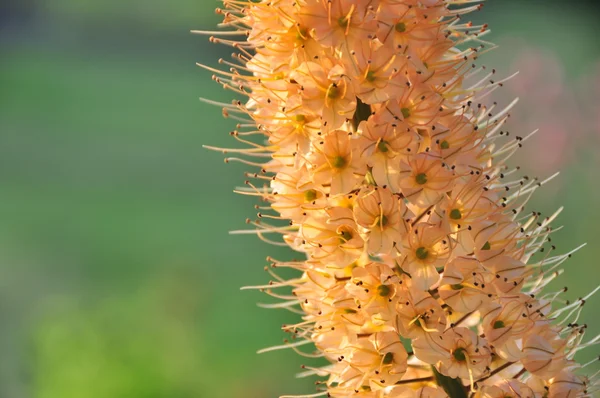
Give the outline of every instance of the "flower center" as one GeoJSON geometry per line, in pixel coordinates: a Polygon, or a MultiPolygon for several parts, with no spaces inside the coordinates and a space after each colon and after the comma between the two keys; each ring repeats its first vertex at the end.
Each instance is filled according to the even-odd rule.
{"type": "Polygon", "coordinates": [[[460,210],[458,209],[452,209],[450,213],[450,218],[454,220],[459,220],[462,218],[462,214],[460,210]]]}
{"type": "Polygon", "coordinates": [[[344,243],[352,239],[353,237],[352,233],[350,231],[346,230],[342,230],[339,234],[341,243],[344,243]]]}
{"type": "Polygon", "coordinates": [[[317,197],[317,191],[313,189],[311,189],[304,192],[304,198],[306,202],[310,202],[314,201],[317,197]]]}
{"type": "Polygon", "coordinates": [[[451,285],[452,290],[460,290],[464,288],[465,287],[461,284],[453,284],[455,285],[451,285]]]}
{"type": "Polygon", "coordinates": [[[440,143],[440,148],[443,149],[448,149],[450,146],[449,142],[446,140],[445,140],[440,143]]]}
{"type": "Polygon", "coordinates": [[[420,173],[416,175],[415,180],[419,185],[423,185],[427,183],[427,175],[424,173],[420,173]]]}
{"type": "Polygon", "coordinates": [[[296,34],[296,40],[300,41],[304,41],[308,36],[308,29],[304,28],[298,28],[298,30],[296,34]]]}
{"type": "Polygon", "coordinates": [[[328,89],[327,92],[327,96],[328,98],[333,100],[339,98],[341,95],[341,91],[339,87],[335,84],[331,84],[328,89]]]}
{"type": "Polygon", "coordinates": [[[377,218],[377,224],[381,226],[382,227],[386,226],[388,223],[388,219],[386,215],[381,215],[381,216],[377,218]]]}
{"type": "Polygon", "coordinates": [[[459,362],[465,362],[466,360],[466,351],[465,349],[461,347],[453,351],[452,356],[453,354],[454,359],[455,359],[459,362]]]}
{"type": "Polygon", "coordinates": [[[389,151],[388,144],[384,141],[380,141],[377,145],[377,150],[383,153],[387,153],[389,151]]]}
{"type": "Polygon", "coordinates": [[[424,247],[418,247],[416,251],[416,257],[421,260],[423,260],[427,258],[429,253],[427,249],[424,247]]]}
{"type": "Polygon", "coordinates": [[[403,116],[404,119],[406,119],[410,117],[411,116],[411,112],[410,109],[405,107],[406,108],[401,108],[401,112],[403,116]]]}
{"type": "Polygon", "coordinates": [[[294,120],[298,123],[299,123],[303,124],[306,120],[306,119],[305,115],[299,114],[300,115],[295,115],[294,120]]]}
{"type": "Polygon", "coordinates": [[[496,320],[493,325],[493,329],[498,329],[503,328],[505,327],[505,323],[503,321],[499,320],[496,320]]]}
{"type": "Polygon", "coordinates": [[[382,362],[384,365],[388,365],[392,363],[394,358],[393,353],[391,352],[389,352],[384,355],[382,362]]]}
{"type": "Polygon", "coordinates": [[[491,249],[491,245],[489,241],[488,241],[482,246],[481,250],[489,250],[491,249]]]}
{"type": "Polygon", "coordinates": [[[341,156],[337,156],[333,158],[332,163],[333,168],[337,169],[341,169],[345,167],[347,164],[347,162],[345,158],[341,156]]]}
{"type": "Polygon", "coordinates": [[[402,22],[398,22],[394,27],[397,32],[402,33],[406,31],[406,24],[402,22]]]}
{"type": "Polygon", "coordinates": [[[372,82],[376,80],[375,72],[373,71],[368,71],[366,76],[366,80],[369,82],[372,82]]]}
{"type": "Polygon", "coordinates": [[[386,285],[379,285],[377,288],[377,289],[379,296],[384,297],[385,297],[389,296],[390,292],[390,287],[386,285]]]}
{"type": "Polygon", "coordinates": [[[338,18],[338,25],[343,28],[346,28],[348,26],[349,20],[345,15],[344,17],[342,17],[338,18]]]}

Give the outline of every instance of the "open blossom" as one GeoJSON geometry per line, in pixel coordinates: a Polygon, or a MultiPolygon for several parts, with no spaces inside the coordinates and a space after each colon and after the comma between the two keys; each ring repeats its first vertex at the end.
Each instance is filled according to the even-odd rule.
{"type": "Polygon", "coordinates": [[[345,120],[353,116],[357,103],[353,88],[342,65],[336,64],[328,58],[323,57],[319,62],[306,62],[299,66],[290,76],[299,86],[303,107],[310,111],[320,115],[323,121],[322,128],[327,131],[341,127],[345,120]]]}
{"type": "Polygon", "coordinates": [[[231,135],[249,149],[213,148],[237,155],[226,160],[255,167],[238,193],[261,198],[257,220],[247,220],[255,229],[247,230],[267,242],[290,247],[302,255],[294,261],[269,260],[267,270],[273,278],[267,285],[253,286],[280,301],[263,305],[303,314],[300,322],[282,326],[292,336],[283,344],[262,351],[290,348],[310,358],[323,357],[328,363],[306,364],[300,376],[318,376],[317,393],[297,397],[434,398],[573,398],[588,397],[598,390],[598,375],[588,376],[574,358],[578,350],[594,344],[599,339],[584,340],[585,325],[576,322],[587,297],[565,304],[560,292],[549,293],[542,291],[559,273],[557,268],[574,253],[554,254],[549,236],[556,213],[547,217],[526,207],[531,194],[546,182],[528,177],[506,162],[521,145],[522,137],[508,138],[502,129],[512,105],[497,109],[480,100],[504,84],[478,62],[488,28],[465,21],[465,15],[482,7],[471,0],[224,0],[222,32],[206,32],[214,42],[233,46],[233,61],[221,60],[227,71],[199,65],[215,73],[214,81],[248,99],[218,106],[238,124],[231,135]],[[278,275],[281,267],[299,272],[291,280],[278,275]]]}
{"type": "Polygon", "coordinates": [[[471,379],[478,377],[486,373],[491,362],[491,350],[485,339],[480,337],[473,331],[469,329],[460,327],[456,327],[441,333],[430,334],[414,340],[413,347],[418,358],[428,363],[434,364],[438,367],[440,372],[452,378],[471,379]]]}
{"type": "Polygon", "coordinates": [[[360,192],[354,207],[354,216],[364,235],[368,243],[367,249],[368,253],[375,255],[389,253],[392,248],[396,243],[395,240],[406,231],[406,227],[402,215],[406,213],[400,209],[404,206],[400,202],[399,198],[392,193],[389,189],[376,187],[360,192]]]}
{"type": "Polygon", "coordinates": [[[484,387],[478,395],[478,397],[485,398],[509,398],[513,397],[526,398],[535,398],[536,396],[533,390],[526,385],[517,381],[505,381],[495,386],[488,386],[484,387]]]}
{"type": "Polygon", "coordinates": [[[428,153],[422,153],[409,158],[408,162],[404,162],[400,164],[399,173],[400,178],[398,184],[401,191],[410,202],[420,207],[426,207],[437,204],[443,197],[446,192],[453,190],[454,177],[452,171],[443,163],[441,158],[428,153]]]}
{"type": "Polygon", "coordinates": [[[397,330],[403,337],[414,339],[419,337],[424,338],[427,334],[432,333],[441,332],[445,330],[447,326],[447,316],[440,304],[429,292],[414,289],[406,288],[403,295],[400,296],[398,301],[397,316],[398,321],[396,325],[397,330]]]}
{"type": "Polygon", "coordinates": [[[456,257],[445,266],[442,280],[438,289],[440,296],[448,306],[461,313],[469,313],[481,309],[483,305],[491,301],[495,295],[491,283],[495,279],[494,275],[485,269],[477,259],[470,257],[456,257]]]}
{"type": "Polygon", "coordinates": [[[439,281],[440,275],[437,268],[444,266],[450,254],[450,239],[445,231],[437,226],[423,222],[414,225],[406,235],[401,251],[402,255],[401,264],[402,269],[406,270],[411,276],[414,286],[422,290],[427,290],[439,281]]]}

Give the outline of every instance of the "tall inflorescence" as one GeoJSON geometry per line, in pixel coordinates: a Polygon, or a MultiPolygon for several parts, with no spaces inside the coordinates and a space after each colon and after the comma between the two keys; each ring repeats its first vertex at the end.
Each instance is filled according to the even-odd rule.
{"type": "Polygon", "coordinates": [[[576,322],[585,298],[569,303],[557,292],[543,292],[543,288],[559,274],[559,266],[575,251],[554,255],[550,224],[559,212],[547,217],[524,209],[529,198],[545,181],[520,175],[519,168],[511,168],[505,163],[527,137],[509,137],[503,127],[515,102],[502,109],[484,101],[504,80],[494,80],[494,71],[474,63],[480,54],[494,46],[482,39],[488,26],[463,22],[465,14],[482,8],[475,0],[224,0],[222,31],[208,33],[212,41],[234,47],[233,61],[220,60],[224,70],[199,65],[214,72],[213,80],[244,98],[222,105],[224,115],[239,122],[232,136],[248,146],[244,149],[210,148],[239,155],[225,159],[256,167],[238,192],[262,199],[257,220],[247,220],[261,240],[289,246],[304,255],[301,261],[278,261],[269,257],[272,282],[257,288],[282,301],[265,306],[302,313],[302,321],[282,328],[291,335],[284,345],[265,350],[289,348],[305,356],[327,359],[305,368],[301,375],[318,375],[316,396],[349,397],[589,397],[596,391],[596,376],[584,377],[573,355],[596,340],[584,341],[585,325],[576,322]],[[282,267],[300,271],[295,278],[286,280],[275,272],[282,267]]]}

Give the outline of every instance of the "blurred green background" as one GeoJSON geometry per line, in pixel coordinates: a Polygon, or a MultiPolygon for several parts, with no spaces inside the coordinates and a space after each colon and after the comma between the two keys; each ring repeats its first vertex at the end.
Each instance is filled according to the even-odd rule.
{"type": "MultiPolygon", "coordinates": [[[[220,3],[206,0],[52,0],[6,0],[0,4],[0,397],[73,398],[118,398],[265,397],[312,391],[312,381],[293,378],[303,360],[289,351],[256,355],[255,350],[281,342],[280,324],[296,320],[296,315],[257,308],[254,302],[266,299],[256,292],[238,291],[241,285],[266,283],[268,276],[262,271],[266,255],[289,257],[287,250],[271,247],[250,236],[230,236],[227,231],[244,227],[245,217],[254,217],[253,200],[232,194],[232,189],[243,182],[244,167],[223,164],[221,155],[203,150],[201,144],[233,145],[228,133],[236,123],[222,119],[220,110],[198,102],[199,95],[227,102],[231,97],[194,65],[195,61],[216,65],[217,58],[229,56],[230,49],[209,44],[205,37],[189,35],[189,29],[212,29],[219,20],[212,10],[220,3]]],[[[571,301],[593,289],[598,283],[600,189],[598,185],[600,122],[600,57],[598,11],[591,2],[492,0],[472,19],[490,22],[499,49],[482,59],[505,76],[523,67],[525,72],[499,96],[505,104],[511,96],[521,95],[523,104],[514,112],[510,130],[521,136],[537,125],[543,130],[527,144],[513,163],[546,177],[561,168],[562,176],[536,195],[531,208],[547,214],[563,204],[567,208],[557,223],[567,225],[553,240],[562,251],[584,242],[591,243],[566,264],[567,271],[554,286],[568,286],[571,301]]],[[[600,304],[596,297],[584,312],[591,336],[600,332],[600,323],[592,306],[600,304]]],[[[593,349],[579,357],[583,360],[594,357],[593,349]]]]}

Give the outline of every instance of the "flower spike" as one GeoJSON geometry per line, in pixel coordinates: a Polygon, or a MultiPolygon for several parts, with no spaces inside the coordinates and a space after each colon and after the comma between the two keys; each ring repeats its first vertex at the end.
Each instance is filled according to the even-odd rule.
{"type": "Polygon", "coordinates": [[[302,260],[282,261],[267,257],[270,283],[242,288],[262,291],[277,301],[259,304],[262,308],[287,310],[302,316],[298,323],[281,327],[291,338],[258,353],[290,349],[307,358],[326,358],[328,365],[304,366],[298,377],[317,376],[317,391],[296,397],[433,398],[588,398],[599,390],[599,374],[585,375],[587,364],[579,365],[573,358],[579,350],[597,345],[600,338],[584,339],[585,325],[577,323],[582,307],[592,294],[571,303],[562,299],[564,291],[544,292],[545,287],[563,271],[558,268],[580,248],[556,256],[550,234],[560,229],[550,226],[562,209],[547,217],[524,208],[534,192],[555,177],[533,178],[506,163],[532,134],[513,137],[503,129],[518,99],[503,107],[482,101],[512,77],[496,78],[496,71],[476,64],[479,57],[496,46],[485,40],[489,26],[465,22],[465,15],[483,7],[479,0],[224,0],[217,13],[223,17],[222,30],[191,32],[209,36],[211,42],[233,46],[232,60],[218,60],[223,70],[198,63],[199,67],[214,73],[213,80],[242,98],[228,104],[201,98],[204,103],[222,108],[223,115],[239,123],[230,135],[246,148],[205,147],[229,155],[225,162],[240,162],[254,169],[246,174],[245,185],[234,192],[261,199],[256,220],[246,220],[254,229],[231,232],[235,234],[254,233],[263,241],[290,248],[302,254],[302,260]],[[299,274],[290,280],[280,277],[277,268],[293,268],[299,274]]]}

